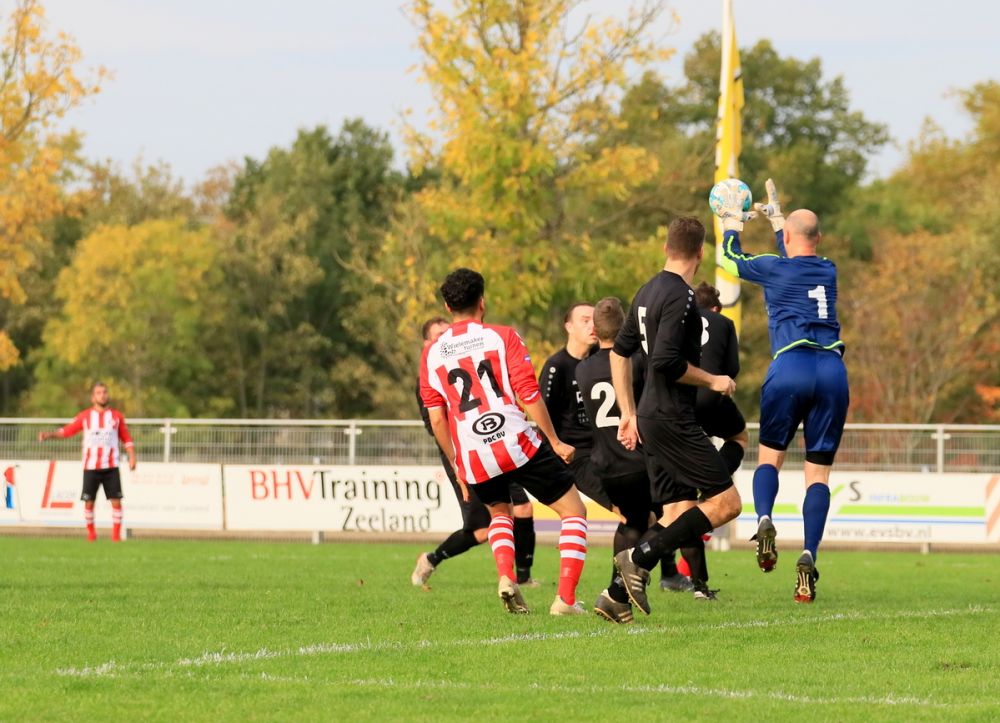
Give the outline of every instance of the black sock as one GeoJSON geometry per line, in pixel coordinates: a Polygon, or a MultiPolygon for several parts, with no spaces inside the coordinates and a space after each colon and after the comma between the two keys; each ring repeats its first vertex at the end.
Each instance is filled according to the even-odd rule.
{"type": "Polygon", "coordinates": [[[633,527],[628,526],[624,523],[619,523],[614,536],[613,543],[613,550],[615,554],[622,551],[630,548],[636,546],[642,535],[642,531],[633,527]]]}
{"type": "Polygon", "coordinates": [[[662,578],[669,578],[678,574],[678,570],[675,562],[674,551],[670,551],[661,558],[660,562],[662,578]]]}
{"type": "Polygon", "coordinates": [[[515,562],[517,583],[525,583],[530,577],[530,572],[533,561],[536,539],[533,517],[523,518],[515,517],[513,521],[514,525],[515,562]]]}
{"type": "Polygon", "coordinates": [[[708,574],[704,540],[699,535],[696,539],[687,541],[680,549],[682,555],[689,565],[691,581],[708,582],[708,574]]]}
{"type": "Polygon", "coordinates": [[[462,529],[456,531],[442,542],[435,551],[428,553],[427,557],[431,564],[436,567],[442,561],[454,557],[463,553],[480,543],[476,540],[475,535],[472,531],[462,529]]]}
{"type": "Polygon", "coordinates": [[[632,554],[632,561],[645,570],[651,570],[667,551],[676,549],[685,543],[711,531],[713,527],[710,521],[698,507],[693,507],[683,513],[666,528],[657,523],[645,534],[632,554]]]}
{"type": "Polygon", "coordinates": [[[624,587],[622,578],[616,573],[613,577],[611,585],[608,588],[608,594],[611,599],[620,603],[625,603],[629,602],[629,597],[624,587]]]}
{"type": "Polygon", "coordinates": [[[739,467],[744,457],[745,451],[743,446],[734,441],[730,440],[725,442],[720,449],[719,452],[730,474],[735,473],[739,467]]]}

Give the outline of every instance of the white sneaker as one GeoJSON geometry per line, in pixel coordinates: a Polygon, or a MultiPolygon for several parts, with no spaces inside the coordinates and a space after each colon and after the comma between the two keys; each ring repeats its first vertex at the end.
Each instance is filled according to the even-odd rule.
{"type": "Polygon", "coordinates": [[[503,603],[506,610],[513,614],[527,614],[530,612],[517,584],[506,576],[502,576],[499,581],[498,588],[498,595],[503,603]]]}
{"type": "Polygon", "coordinates": [[[566,603],[557,595],[550,608],[550,614],[557,616],[565,616],[586,615],[587,612],[579,601],[575,602],[572,606],[566,603]]]}
{"type": "Polygon", "coordinates": [[[422,586],[426,584],[428,579],[436,568],[430,562],[426,553],[421,553],[418,557],[417,562],[411,577],[411,583],[415,586],[422,586]]]}

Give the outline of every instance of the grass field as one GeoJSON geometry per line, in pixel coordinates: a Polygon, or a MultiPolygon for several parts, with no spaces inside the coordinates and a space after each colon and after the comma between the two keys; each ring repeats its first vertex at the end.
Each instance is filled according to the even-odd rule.
{"type": "MultiPolygon", "coordinates": [[[[412,588],[408,577],[420,546],[395,544],[305,544],[137,540],[118,545],[71,539],[0,538],[0,585],[4,606],[0,634],[0,720],[286,720],[409,719],[616,720],[998,720],[1000,711],[1000,561],[989,555],[831,552],[820,556],[819,597],[812,607],[791,602],[793,550],[787,550],[776,572],[766,577],[756,570],[750,550],[709,554],[714,586],[721,588],[719,603],[694,602],[687,594],[652,592],[653,615],[621,628],[596,618],[552,618],[546,612],[555,591],[556,552],[540,544],[535,572],[546,584],[525,594],[536,615],[508,616],[496,598],[493,562],[484,546],[439,566],[428,591],[412,588]]],[[[611,551],[594,547],[580,589],[588,607],[604,584],[611,551]]]]}

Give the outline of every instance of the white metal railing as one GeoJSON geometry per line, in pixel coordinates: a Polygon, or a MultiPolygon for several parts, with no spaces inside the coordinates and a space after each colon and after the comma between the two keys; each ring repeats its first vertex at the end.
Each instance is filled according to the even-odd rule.
{"type": "MultiPolygon", "coordinates": [[[[180,462],[310,464],[437,464],[438,456],[435,444],[418,420],[292,420],[136,418],[128,422],[142,459],[180,462]]],[[[1000,425],[848,424],[836,462],[837,468],[878,471],[968,472],[1000,472],[1000,425]]],[[[66,424],[65,418],[0,418],[0,457],[22,459],[73,459],[79,456],[79,438],[38,443],[37,432],[66,424]]],[[[749,426],[751,444],[743,466],[756,464],[757,423],[749,426]]],[[[792,467],[800,466],[804,458],[799,440],[790,447],[787,464],[792,467]]]]}

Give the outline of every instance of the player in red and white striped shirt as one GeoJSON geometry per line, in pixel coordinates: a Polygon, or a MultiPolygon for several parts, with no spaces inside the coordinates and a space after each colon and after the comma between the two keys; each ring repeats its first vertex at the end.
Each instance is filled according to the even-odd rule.
{"type": "Polygon", "coordinates": [[[118,411],[108,406],[109,399],[108,388],[103,382],[97,382],[92,386],[91,407],[82,411],[68,424],[58,430],[39,432],[39,442],[54,438],[67,438],[83,432],[83,457],[84,471],[82,499],[85,505],[85,518],[89,541],[95,541],[94,506],[98,488],[103,486],[105,495],[112,505],[112,542],[118,542],[121,538],[122,506],[122,490],[119,469],[120,450],[119,442],[123,443],[128,457],[130,471],[136,468],[136,452],[124,416],[118,411]]]}
{"type": "Polygon", "coordinates": [[[438,444],[455,467],[457,476],[490,511],[491,519],[488,535],[499,575],[498,593],[509,613],[529,612],[515,579],[513,522],[509,482],[518,483],[563,520],[559,543],[561,561],[558,593],[549,610],[554,615],[586,614],[574,596],[588,549],[586,512],[569,471],[560,459],[570,462],[574,449],[559,439],[543,402],[526,347],[514,328],[485,324],[484,277],[469,269],[459,269],[449,274],[440,290],[454,323],[423,353],[419,389],[438,444]],[[527,420],[518,402],[527,410],[548,442],[544,442],[527,420]]]}

